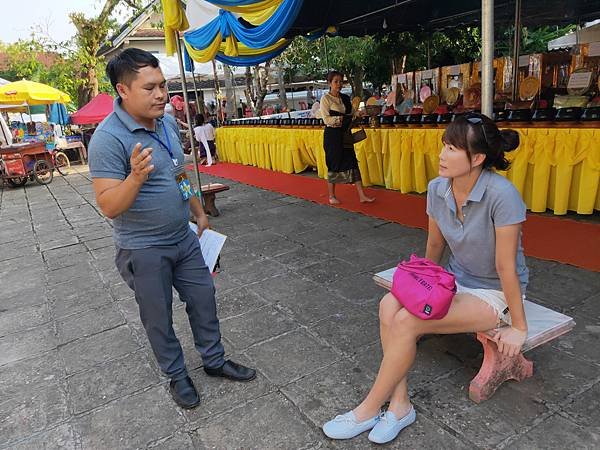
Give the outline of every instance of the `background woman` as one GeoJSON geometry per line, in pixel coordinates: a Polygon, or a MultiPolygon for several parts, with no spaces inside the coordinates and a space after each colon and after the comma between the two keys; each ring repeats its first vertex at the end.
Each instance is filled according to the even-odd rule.
{"type": "Polygon", "coordinates": [[[348,439],[370,429],[369,439],[377,444],[392,441],[402,429],[415,421],[416,415],[408,397],[407,374],[415,359],[417,339],[424,334],[447,334],[484,331],[496,328],[495,340],[501,353],[511,357],[519,352],[527,336],[527,325],[523,304],[524,293],[528,282],[528,273],[521,245],[521,225],[526,219],[526,209],[519,193],[509,180],[496,173],[492,169],[506,170],[509,166],[503,154],[514,149],[520,144],[518,134],[511,130],[499,131],[493,121],[481,114],[471,114],[457,119],[449,125],[444,134],[439,163],[439,176],[428,184],[427,209],[429,224],[426,257],[439,264],[446,245],[451,253],[447,269],[456,276],[457,291],[447,315],[442,320],[422,320],[412,315],[389,293],[380,302],[380,335],[384,355],[377,378],[367,397],[352,411],[337,417],[323,426],[326,436],[337,439],[348,439]],[[380,408],[388,399],[391,403],[383,416],[378,415],[380,408]]]}
{"type": "Polygon", "coordinates": [[[375,200],[367,196],[363,191],[360,173],[351,137],[351,124],[353,117],[353,110],[350,98],[341,92],[343,81],[343,75],[336,71],[331,71],[326,77],[331,90],[321,98],[320,109],[323,120],[326,126],[324,133],[324,146],[328,171],[328,192],[330,204],[340,204],[335,193],[335,185],[339,183],[354,183],[356,187],[361,202],[371,202],[375,200]]]}
{"type": "Polygon", "coordinates": [[[198,113],[195,117],[194,135],[199,145],[199,149],[201,158],[200,164],[206,163],[209,167],[212,164],[214,159],[216,159],[215,132],[214,128],[210,123],[206,123],[203,115],[198,113]]]}

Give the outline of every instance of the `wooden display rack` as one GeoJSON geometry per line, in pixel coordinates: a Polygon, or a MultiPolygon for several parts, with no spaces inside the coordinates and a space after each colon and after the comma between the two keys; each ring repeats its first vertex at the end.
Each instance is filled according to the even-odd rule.
{"type": "Polygon", "coordinates": [[[470,86],[471,80],[471,63],[465,63],[463,64],[442,67],[440,70],[440,89],[442,101],[446,103],[448,89],[451,87],[450,82],[454,79],[457,83],[462,96],[464,90],[470,86]]]}
{"type": "Polygon", "coordinates": [[[415,103],[421,103],[419,94],[421,88],[423,84],[427,84],[431,89],[431,95],[440,95],[440,90],[441,86],[440,82],[441,74],[441,69],[439,68],[427,69],[429,70],[415,71],[414,74],[414,81],[415,103]]]}

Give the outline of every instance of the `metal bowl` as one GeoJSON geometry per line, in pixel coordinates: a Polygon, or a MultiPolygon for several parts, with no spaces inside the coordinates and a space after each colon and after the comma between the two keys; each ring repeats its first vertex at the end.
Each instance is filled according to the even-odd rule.
{"type": "Polygon", "coordinates": [[[581,107],[570,107],[558,109],[555,118],[556,121],[575,121],[579,120],[582,114],[583,110],[581,107]]]}
{"type": "Polygon", "coordinates": [[[600,121],[600,107],[589,107],[584,109],[580,118],[580,120],[585,121],[600,121]]]}
{"type": "Polygon", "coordinates": [[[423,114],[421,118],[421,123],[424,124],[433,124],[437,123],[438,115],[438,114],[433,113],[431,114],[423,114]]]}

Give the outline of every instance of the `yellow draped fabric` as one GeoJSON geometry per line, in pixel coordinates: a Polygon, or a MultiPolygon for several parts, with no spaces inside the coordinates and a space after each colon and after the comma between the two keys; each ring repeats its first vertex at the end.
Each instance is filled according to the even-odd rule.
{"type": "MultiPolygon", "coordinates": [[[[242,56],[255,56],[269,53],[289,44],[289,40],[282,38],[272,45],[261,49],[251,48],[240,42],[232,35],[226,38],[224,43],[221,33],[217,33],[209,46],[203,49],[195,49],[184,39],[185,46],[191,58],[197,62],[208,62],[214,59],[218,53],[233,57],[242,56]]],[[[170,56],[176,52],[176,39],[179,31],[183,31],[189,28],[189,23],[179,0],[161,0],[164,14],[164,24],[166,53],[170,56]]],[[[281,6],[282,0],[264,0],[254,4],[242,6],[221,6],[221,8],[238,14],[253,25],[260,25],[270,18],[275,11],[281,6]]]]}
{"type": "Polygon", "coordinates": [[[229,36],[223,43],[221,33],[217,33],[215,38],[209,47],[201,50],[193,48],[184,37],[184,43],[189,54],[192,59],[197,62],[207,62],[212,60],[219,52],[229,56],[249,56],[258,55],[271,52],[283,46],[287,45],[289,41],[286,39],[281,39],[271,46],[259,49],[251,48],[237,41],[234,36],[229,36]]]}
{"type": "MultiPolygon", "coordinates": [[[[521,145],[516,151],[506,154],[512,165],[507,172],[499,172],[509,178],[520,192],[528,208],[534,212],[541,212],[551,208],[557,216],[564,214],[569,210],[582,214],[591,214],[600,207],[600,129],[562,128],[517,128],[521,138],[521,145]]],[[[426,191],[428,181],[436,177],[443,129],[407,128],[382,128],[378,129],[367,129],[367,139],[357,144],[355,149],[364,186],[377,185],[407,193],[414,192],[422,193],[426,191]]],[[[310,167],[316,167],[320,178],[326,178],[327,172],[323,147],[323,129],[291,128],[224,127],[217,130],[216,140],[219,156],[222,161],[237,163],[290,173],[298,173],[310,167]]]]}
{"type": "Polygon", "coordinates": [[[176,52],[176,40],[178,35],[178,31],[183,31],[190,27],[187,18],[179,0],[161,0],[164,17],[164,28],[165,38],[166,54],[170,56],[176,52]]]}
{"type": "Polygon", "coordinates": [[[281,4],[283,0],[265,0],[260,2],[243,6],[219,6],[221,9],[240,14],[245,20],[254,25],[259,25],[268,20],[281,4]]]}

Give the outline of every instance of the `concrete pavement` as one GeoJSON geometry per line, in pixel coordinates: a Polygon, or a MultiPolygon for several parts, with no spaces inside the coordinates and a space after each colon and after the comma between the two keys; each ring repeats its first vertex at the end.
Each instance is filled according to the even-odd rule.
{"type": "MultiPolygon", "coordinates": [[[[348,442],[330,442],[319,429],[323,422],[353,407],[366,394],[375,377],[381,357],[378,335],[377,302],[384,292],[371,281],[372,273],[390,267],[411,253],[424,251],[426,232],[231,182],[231,190],[216,197],[221,216],[211,220],[212,227],[229,236],[221,258],[222,269],[216,278],[218,307],[226,353],[258,369],[258,379],[246,384],[210,378],[203,373],[182,304],[175,299],[174,323],[192,376],[203,400],[200,408],[183,412],[170,398],[167,381],[159,372],[141,325],[133,296],[116,271],[110,224],[97,210],[88,173],[83,166],[43,187],[30,182],[23,189],[0,188],[0,448],[30,449],[227,448],[368,448],[366,434],[348,442]]],[[[420,341],[417,361],[408,378],[418,420],[388,448],[544,448],[600,448],[600,275],[570,266],[529,258],[531,273],[529,298],[573,316],[578,324],[571,333],[527,354],[535,363],[535,376],[521,383],[505,383],[492,399],[477,406],[467,398],[468,384],[481,363],[481,347],[471,335],[433,336],[420,341]]]]}

